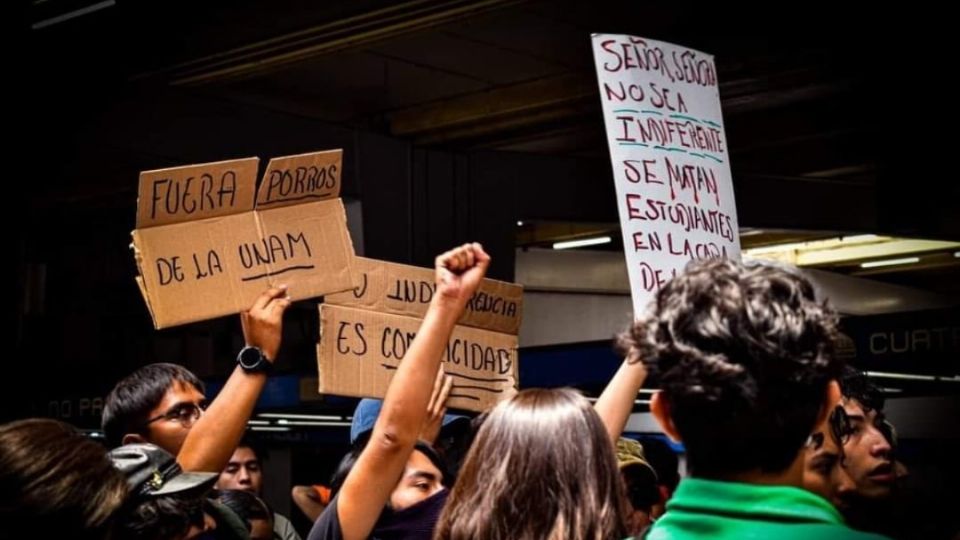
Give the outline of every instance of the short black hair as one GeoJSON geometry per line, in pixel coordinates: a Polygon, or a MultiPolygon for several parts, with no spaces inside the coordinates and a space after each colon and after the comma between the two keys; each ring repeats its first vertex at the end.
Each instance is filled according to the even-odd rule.
{"type": "Polygon", "coordinates": [[[240,490],[218,490],[211,493],[211,498],[222,505],[226,507],[244,521],[250,531],[252,520],[265,520],[270,522],[274,521],[273,512],[267,503],[257,496],[249,492],[240,490]]]}
{"type": "Polygon", "coordinates": [[[120,514],[117,525],[117,537],[130,540],[164,540],[182,536],[193,526],[203,527],[204,499],[203,494],[191,493],[179,493],[158,497],[145,499],[132,497],[120,514]]]}
{"type": "Polygon", "coordinates": [[[341,459],[338,464],[330,479],[330,496],[331,500],[339,491],[342,487],[347,477],[359,458],[364,446],[358,445],[354,445],[341,459]]]}
{"type": "Polygon", "coordinates": [[[107,443],[111,448],[121,446],[124,435],[132,433],[142,433],[148,415],[162,400],[167,391],[177,382],[191,385],[201,392],[206,392],[203,383],[190,371],[179,365],[168,363],[153,363],[140,368],[116,384],[107,397],[104,405],[101,424],[107,443]]]}
{"type": "MultiPolygon", "coordinates": [[[[369,437],[362,440],[362,444],[359,438],[347,453],[342,457],[330,479],[330,493],[331,500],[339,492],[350,472],[357,462],[364,449],[369,437]]],[[[445,487],[449,488],[453,485],[452,478],[443,460],[434,448],[423,440],[416,442],[413,451],[419,452],[429,459],[434,466],[441,472],[441,484],[445,487]]]]}
{"type": "Polygon", "coordinates": [[[620,466],[620,473],[623,480],[627,499],[634,510],[640,510],[649,513],[653,505],[660,502],[660,495],[656,473],[649,468],[641,465],[620,466]]]}
{"type": "Polygon", "coordinates": [[[638,319],[620,339],[620,346],[631,359],[647,362],[652,374],[658,377],[670,415],[686,447],[691,474],[708,478],[756,469],[766,472],[780,472],[790,465],[811,433],[825,398],[828,381],[837,378],[842,365],[833,352],[838,333],[836,313],[823,302],[817,302],[812,284],[797,272],[769,264],[747,265],[724,259],[693,261],[684,273],[671,280],[658,293],[649,312],[638,319]]]}

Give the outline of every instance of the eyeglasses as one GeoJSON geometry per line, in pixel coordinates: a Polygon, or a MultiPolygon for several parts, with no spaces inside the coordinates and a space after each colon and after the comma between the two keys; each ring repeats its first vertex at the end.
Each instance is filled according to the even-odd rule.
{"type": "MultiPolygon", "coordinates": [[[[849,440],[854,430],[850,419],[846,412],[842,406],[837,406],[831,413],[828,422],[831,437],[840,448],[849,440]]],[[[806,446],[815,449],[819,449],[823,446],[825,435],[819,431],[810,435],[806,442],[806,446]]]]}
{"type": "Polygon", "coordinates": [[[823,433],[819,432],[815,432],[810,435],[805,443],[805,446],[814,450],[819,450],[823,445],[824,441],[824,437],[823,433]]]}
{"type": "Polygon", "coordinates": [[[878,430],[890,445],[894,452],[897,448],[898,443],[896,431],[893,425],[886,418],[882,413],[878,413],[875,420],[875,424],[878,430]]]}
{"type": "Polygon", "coordinates": [[[829,424],[832,438],[841,447],[848,442],[854,430],[851,420],[843,407],[838,405],[831,414],[829,420],[829,424]]]}
{"type": "Polygon", "coordinates": [[[148,425],[159,420],[173,421],[177,421],[184,427],[189,427],[201,417],[207,406],[207,402],[202,402],[198,404],[192,403],[181,403],[176,405],[165,413],[149,419],[143,425],[148,425]]]}

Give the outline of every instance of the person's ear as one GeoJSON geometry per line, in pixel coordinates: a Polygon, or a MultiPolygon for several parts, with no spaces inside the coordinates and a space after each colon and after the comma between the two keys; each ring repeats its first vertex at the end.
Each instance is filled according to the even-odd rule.
{"type": "Polygon", "coordinates": [[[672,440],[676,442],[682,442],[680,435],[670,415],[670,410],[669,403],[661,392],[656,392],[651,397],[650,409],[652,414],[665,433],[672,440]]]}

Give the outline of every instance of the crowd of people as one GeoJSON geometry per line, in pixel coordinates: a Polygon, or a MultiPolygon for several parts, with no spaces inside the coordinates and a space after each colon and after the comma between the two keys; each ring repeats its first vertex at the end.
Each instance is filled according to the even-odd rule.
{"type": "MultiPolygon", "coordinates": [[[[594,404],[574,389],[524,389],[476,417],[447,414],[445,404],[451,385],[440,360],[455,325],[484,276],[491,259],[479,244],[465,244],[436,258],[436,291],[419,330],[382,400],[362,400],[354,416],[350,449],[327,484],[291,486],[293,501],[313,523],[307,540],[416,539],[461,540],[539,539],[834,538],[912,538],[894,509],[906,468],[897,458],[896,430],[885,418],[880,391],[835,354],[838,317],[804,277],[787,267],[717,260],[696,261],[662,288],[647,310],[617,339],[624,361],[594,404]],[[638,392],[649,376],[659,384],[649,406],[663,433],[682,448],[687,470],[681,479],[676,451],[661,438],[629,439],[623,435],[638,392]]],[[[0,426],[0,534],[1,538],[162,539],[235,538],[299,540],[289,518],[274,511],[262,500],[262,455],[255,443],[244,438],[246,426],[281,345],[283,315],[290,302],[283,287],[266,291],[241,317],[246,346],[223,388],[208,406],[202,381],[177,364],[147,364],[116,384],[104,403],[102,426],[109,449],[56,420],[28,418],[0,426]]]]}

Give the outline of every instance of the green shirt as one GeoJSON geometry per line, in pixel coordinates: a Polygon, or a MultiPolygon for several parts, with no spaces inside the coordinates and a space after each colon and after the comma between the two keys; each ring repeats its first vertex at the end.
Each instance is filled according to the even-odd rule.
{"type": "Polygon", "coordinates": [[[649,530],[645,540],[723,539],[824,540],[847,539],[878,540],[886,537],[856,531],[847,527],[838,511],[826,500],[810,492],[794,487],[760,485],[687,478],[682,480],[666,507],[666,512],[649,530]]]}

